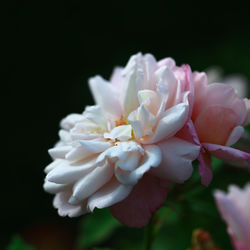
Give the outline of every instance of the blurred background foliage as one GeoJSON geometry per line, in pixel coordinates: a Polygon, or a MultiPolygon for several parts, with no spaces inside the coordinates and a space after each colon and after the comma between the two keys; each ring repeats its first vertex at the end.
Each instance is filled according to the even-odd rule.
{"type": "MultiPolygon", "coordinates": [[[[3,118],[3,145],[7,140],[7,154],[3,153],[1,179],[0,248],[13,250],[26,249],[51,250],[86,249],[109,247],[115,249],[142,249],[145,229],[128,229],[121,225],[111,217],[107,210],[96,211],[95,214],[73,219],[59,217],[52,205],[52,197],[44,192],[42,188],[44,175],[43,169],[51,160],[46,151],[59,139],[57,135],[59,121],[69,113],[82,112],[85,106],[94,104],[86,80],[97,73],[108,79],[115,65],[125,65],[130,55],[140,51],[144,53],[150,52],[158,59],[169,56],[173,57],[178,64],[187,63],[195,70],[201,71],[213,65],[221,66],[225,74],[243,74],[249,81],[250,77],[250,56],[249,9],[240,1],[236,2],[164,1],[66,1],[34,2],[12,0],[7,2],[2,10],[3,22],[2,39],[4,43],[2,47],[4,64],[3,71],[6,78],[2,83],[3,118]]],[[[214,166],[216,173],[212,183],[208,188],[202,187],[196,174],[185,184],[176,187],[170,194],[165,206],[160,210],[155,217],[162,227],[154,242],[153,249],[183,250],[190,246],[192,231],[198,227],[207,230],[222,249],[231,249],[225,226],[218,214],[211,194],[216,189],[226,189],[229,184],[234,183],[243,186],[249,179],[248,173],[217,161],[214,166]]]]}

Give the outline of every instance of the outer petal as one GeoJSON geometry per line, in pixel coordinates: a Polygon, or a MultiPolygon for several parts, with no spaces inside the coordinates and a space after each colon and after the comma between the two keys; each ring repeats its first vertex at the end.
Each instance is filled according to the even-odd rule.
{"type": "Polygon", "coordinates": [[[73,189],[73,193],[69,200],[69,203],[73,205],[81,203],[83,200],[87,198],[94,193],[111,179],[113,175],[113,167],[107,164],[103,166],[95,168],[92,172],[88,174],[75,183],[73,189]]]}
{"type": "Polygon", "coordinates": [[[93,211],[95,207],[96,208],[102,209],[101,208],[109,207],[125,199],[130,193],[133,187],[128,185],[123,185],[121,184],[116,180],[115,179],[104,186],[98,191],[89,198],[87,204],[88,210],[93,211]]]}
{"type": "Polygon", "coordinates": [[[200,152],[200,147],[189,142],[183,140],[176,137],[173,137],[169,139],[158,144],[161,149],[163,158],[160,166],[156,168],[152,168],[152,173],[160,178],[167,180],[176,182],[181,183],[188,179],[191,175],[193,171],[192,162],[194,160],[197,158],[200,152]]]}
{"type": "Polygon", "coordinates": [[[234,144],[241,138],[244,133],[244,128],[242,126],[238,126],[234,128],[229,137],[226,143],[226,146],[230,146],[234,144]]]}
{"type": "Polygon", "coordinates": [[[54,194],[64,191],[66,191],[67,190],[69,186],[65,184],[58,184],[45,180],[43,187],[45,191],[49,193],[54,194]]]}
{"type": "Polygon", "coordinates": [[[113,216],[117,219],[122,223],[130,227],[142,227],[146,225],[149,221],[153,213],[161,207],[165,200],[167,195],[167,188],[160,186],[160,180],[157,178],[150,175],[145,175],[138,183],[133,189],[129,196],[124,200],[110,207],[110,210],[113,216]]]}
{"type": "Polygon", "coordinates": [[[245,120],[243,124],[243,126],[245,126],[249,124],[250,124],[250,99],[245,98],[244,101],[246,106],[247,114],[245,120]]]}
{"type": "Polygon", "coordinates": [[[57,194],[56,195],[53,202],[54,207],[58,209],[58,213],[61,217],[62,216],[76,217],[86,213],[87,212],[85,204],[74,206],[76,205],[72,205],[67,202],[69,197],[70,197],[70,192],[61,192],[57,194]]]}
{"type": "Polygon", "coordinates": [[[230,147],[213,144],[205,143],[203,143],[203,146],[214,156],[221,159],[226,161],[232,164],[235,164],[240,166],[245,167],[250,170],[250,154],[230,147]]]}
{"type": "Polygon", "coordinates": [[[96,164],[96,158],[88,160],[90,159],[78,163],[72,164],[68,163],[70,162],[65,161],[58,167],[49,172],[47,176],[46,175],[46,180],[59,184],[69,184],[75,181],[88,173],[95,168],[96,164]]]}
{"type": "Polygon", "coordinates": [[[214,195],[217,205],[222,216],[228,226],[228,231],[237,247],[239,247],[240,246],[244,248],[235,248],[238,250],[247,250],[250,248],[248,248],[250,244],[250,228],[248,223],[242,212],[237,205],[237,203],[233,202],[226,194],[220,191],[216,191],[214,195]]]}
{"type": "Polygon", "coordinates": [[[119,119],[121,115],[121,108],[118,100],[116,97],[113,85],[103,79],[99,76],[94,77],[89,80],[89,85],[92,93],[94,97],[96,103],[101,107],[104,112],[104,115],[113,120],[119,120],[119,119]]]}
{"type": "Polygon", "coordinates": [[[71,130],[69,129],[73,128],[76,123],[81,121],[85,119],[84,118],[81,114],[71,114],[69,115],[60,122],[60,126],[64,129],[67,130],[71,130]]]}
{"type": "Polygon", "coordinates": [[[204,186],[208,186],[210,183],[213,177],[213,175],[211,163],[211,159],[209,154],[207,153],[200,153],[199,157],[198,158],[200,164],[199,165],[199,173],[201,177],[201,182],[204,186]]]}

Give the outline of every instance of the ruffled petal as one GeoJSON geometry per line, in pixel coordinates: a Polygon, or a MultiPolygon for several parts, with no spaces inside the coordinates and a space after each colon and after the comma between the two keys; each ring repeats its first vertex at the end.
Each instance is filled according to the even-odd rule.
{"type": "Polygon", "coordinates": [[[156,168],[152,168],[151,171],[153,174],[160,178],[170,181],[181,183],[188,179],[192,175],[193,169],[192,165],[192,161],[196,159],[200,152],[200,146],[191,143],[176,137],[173,137],[169,139],[162,142],[158,144],[162,152],[162,161],[160,165],[156,168]]]}
{"type": "Polygon", "coordinates": [[[115,172],[115,174],[117,178],[122,184],[127,185],[135,185],[142,177],[146,172],[148,172],[151,167],[155,168],[156,167],[160,164],[162,159],[162,155],[161,151],[158,146],[154,145],[148,145],[144,147],[145,152],[144,157],[144,162],[132,171],[120,171],[118,170],[122,168],[118,165],[116,165],[115,172]]]}
{"type": "Polygon", "coordinates": [[[63,129],[68,130],[69,130],[74,127],[75,124],[79,122],[84,120],[85,118],[80,114],[71,114],[69,115],[60,122],[60,125],[63,129]]]}
{"type": "Polygon", "coordinates": [[[122,141],[126,141],[132,138],[132,129],[131,125],[120,125],[122,126],[118,126],[112,129],[110,133],[106,133],[104,134],[104,138],[113,140],[113,141],[117,140],[122,141]]]}
{"type": "Polygon", "coordinates": [[[67,190],[69,186],[66,184],[59,184],[52,182],[50,182],[46,180],[45,181],[43,185],[44,190],[49,193],[51,194],[55,194],[59,192],[65,191],[67,190]]]}
{"type": "Polygon", "coordinates": [[[152,213],[159,209],[163,204],[167,196],[167,188],[160,185],[160,180],[153,176],[149,175],[145,175],[134,187],[132,191],[128,197],[124,200],[110,207],[110,210],[113,216],[122,223],[130,227],[136,227],[138,228],[147,225],[152,215],[152,213]]]}
{"type": "Polygon", "coordinates": [[[204,146],[209,153],[218,158],[228,162],[231,164],[239,166],[246,167],[250,170],[250,154],[230,147],[213,144],[205,143],[201,144],[204,146]]]}
{"type": "Polygon", "coordinates": [[[86,175],[74,184],[73,189],[73,193],[69,200],[69,203],[73,205],[81,203],[83,200],[87,198],[94,193],[111,179],[113,175],[113,167],[108,164],[103,165],[105,166],[95,168],[93,171],[86,175]]]}
{"type": "Polygon", "coordinates": [[[139,90],[141,90],[145,88],[145,74],[143,68],[142,59],[143,61],[142,56],[139,52],[139,54],[132,56],[129,61],[123,72],[123,75],[125,79],[122,87],[121,100],[121,104],[123,108],[123,115],[128,116],[130,112],[131,112],[136,109],[139,105],[137,94],[139,90]]]}
{"type": "Polygon", "coordinates": [[[187,119],[189,110],[188,105],[184,103],[183,103],[176,105],[166,111],[163,118],[159,121],[158,125],[154,133],[151,137],[143,139],[142,142],[144,144],[150,144],[158,142],[164,139],[166,139],[176,134],[184,125],[187,119]]]}
{"type": "Polygon", "coordinates": [[[54,207],[58,209],[58,213],[61,217],[62,216],[76,217],[84,214],[87,213],[86,206],[84,203],[79,205],[72,205],[67,202],[69,197],[70,197],[70,193],[68,192],[61,192],[57,194],[56,194],[54,199],[53,202],[54,207]]]}
{"type": "Polygon", "coordinates": [[[133,187],[128,185],[123,185],[121,184],[116,180],[115,179],[104,186],[98,191],[89,198],[87,203],[87,207],[89,211],[93,211],[95,208],[99,208],[99,209],[112,206],[113,205],[125,199],[130,193],[133,187]]]}
{"type": "Polygon", "coordinates": [[[119,101],[116,97],[113,85],[112,85],[99,76],[98,76],[91,78],[89,81],[89,85],[94,98],[97,105],[98,105],[102,108],[104,116],[113,120],[118,120],[121,116],[121,108],[119,102],[119,101]]]}
{"type": "Polygon", "coordinates": [[[46,180],[59,184],[67,184],[71,183],[84,176],[94,169],[96,166],[96,159],[94,158],[95,159],[86,160],[82,162],[71,164],[66,161],[63,161],[62,164],[48,173],[47,177],[46,175],[46,180]]]}

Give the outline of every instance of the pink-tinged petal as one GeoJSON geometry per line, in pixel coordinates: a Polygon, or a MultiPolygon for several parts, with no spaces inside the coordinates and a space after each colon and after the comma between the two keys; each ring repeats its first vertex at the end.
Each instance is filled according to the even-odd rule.
{"type": "Polygon", "coordinates": [[[99,76],[98,76],[91,78],[89,81],[89,85],[94,98],[96,103],[97,104],[102,108],[104,116],[105,116],[110,119],[115,120],[119,120],[121,116],[121,109],[118,98],[115,94],[115,91],[113,85],[112,85],[99,76]]]}
{"type": "Polygon", "coordinates": [[[75,124],[79,122],[84,120],[84,117],[82,115],[78,114],[71,114],[69,115],[60,122],[60,125],[63,129],[68,130],[69,130],[74,127],[75,124]]]}
{"type": "Polygon", "coordinates": [[[150,175],[145,175],[134,187],[132,191],[128,197],[124,200],[110,207],[110,210],[113,216],[122,223],[130,227],[135,227],[139,228],[147,225],[152,215],[152,213],[159,209],[164,203],[167,196],[167,188],[161,186],[159,179],[150,175]]]}
{"type": "Polygon", "coordinates": [[[160,178],[170,181],[181,183],[188,179],[192,175],[193,169],[192,165],[192,161],[196,159],[200,152],[200,146],[198,146],[189,142],[176,137],[173,137],[169,139],[162,142],[158,144],[162,152],[162,161],[160,165],[156,168],[151,168],[151,173],[160,178]]]}
{"type": "Polygon", "coordinates": [[[81,178],[74,184],[73,189],[73,193],[69,200],[69,203],[73,205],[80,204],[83,200],[87,198],[108,182],[112,178],[113,174],[113,167],[108,164],[104,165],[105,166],[95,168],[93,171],[81,178]]]}
{"type": "Polygon", "coordinates": [[[92,140],[81,140],[79,141],[81,145],[86,151],[94,153],[99,153],[104,151],[113,145],[111,143],[106,141],[92,140]]]}
{"type": "Polygon", "coordinates": [[[234,113],[232,109],[226,108],[222,106],[216,105],[211,105],[203,110],[198,117],[194,123],[195,128],[199,137],[200,142],[211,143],[216,144],[225,145],[230,135],[232,130],[238,125],[238,115],[234,113]]]}
{"type": "Polygon", "coordinates": [[[182,129],[177,132],[176,137],[177,137],[190,142],[199,146],[200,146],[200,142],[197,134],[193,123],[192,120],[188,120],[182,129]]]}
{"type": "Polygon", "coordinates": [[[98,191],[89,198],[87,203],[87,207],[89,211],[93,211],[95,208],[99,208],[99,209],[112,206],[113,205],[125,199],[130,193],[133,187],[128,185],[124,185],[120,184],[117,180],[114,179],[105,185],[98,191]]]}
{"type": "Polygon", "coordinates": [[[226,146],[230,146],[234,144],[241,138],[244,133],[244,128],[242,126],[238,126],[234,128],[231,133],[226,143],[226,146]]]}
{"type": "Polygon", "coordinates": [[[92,105],[94,106],[88,106],[86,107],[84,113],[83,111],[83,116],[89,120],[97,125],[101,126],[104,129],[106,129],[107,123],[104,117],[100,106],[96,105],[92,105]]]}
{"type": "Polygon", "coordinates": [[[199,113],[201,112],[208,107],[212,105],[216,105],[221,106],[225,108],[230,109],[237,115],[237,125],[241,125],[244,121],[246,117],[246,107],[244,101],[237,95],[232,87],[225,84],[217,83],[214,83],[207,85],[205,92],[205,96],[201,96],[202,100],[200,104],[197,108],[199,109],[199,113]]]}
{"type": "Polygon", "coordinates": [[[48,150],[50,151],[48,151],[51,157],[54,158],[59,158],[64,159],[66,154],[74,148],[71,146],[57,146],[59,147],[55,147],[51,149],[48,150]]]}
{"type": "Polygon", "coordinates": [[[148,172],[151,167],[154,168],[158,167],[161,162],[162,158],[162,154],[160,149],[158,146],[154,145],[146,145],[148,146],[144,146],[145,154],[144,153],[144,158],[141,165],[138,166],[138,167],[131,171],[119,171],[121,168],[117,164],[115,170],[115,174],[117,178],[122,184],[127,185],[135,185],[142,177],[146,172],[148,172]]]}
{"type": "Polygon", "coordinates": [[[129,61],[127,65],[123,71],[124,81],[122,88],[121,99],[121,104],[123,111],[123,115],[128,116],[130,112],[131,112],[136,109],[139,105],[137,94],[139,90],[141,90],[145,88],[145,73],[144,73],[142,60],[143,60],[142,56],[139,52],[139,54],[132,56],[129,61]]]}
{"type": "Polygon", "coordinates": [[[164,139],[166,139],[176,134],[184,125],[186,121],[188,116],[189,108],[185,103],[181,103],[177,105],[176,105],[169,109],[164,113],[164,117],[160,120],[156,129],[154,133],[151,137],[143,139],[142,143],[145,144],[150,144],[158,142],[164,139]]]}
{"type": "Polygon", "coordinates": [[[165,66],[162,66],[164,67],[160,67],[155,73],[157,82],[157,88],[159,93],[161,94],[165,92],[168,92],[164,94],[166,95],[167,93],[167,100],[165,100],[166,102],[164,106],[164,110],[174,105],[175,98],[177,86],[177,80],[172,70],[165,66]]]}
{"type": "Polygon", "coordinates": [[[69,185],[63,184],[58,184],[45,180],[43,187],[45,191],[51,194],[55,194],[60,192],[65,191],[68,189],[69,185]]]}
{"type": "Polygon", "coordinates": [[[194,84],[193,80],[192,73],[191,69],[189,65],[183,65],[182,67],[185,73],[185,83],[184,91],[191,93],[188,95],[189,107],[189,118],[191,117],[194,103],[194,84]]]}
{"type": "Polygon", "coordinates": [[[245,98],[244,101],[246,108],[247,112],[245,120],[243,124],[243,126],[246,126],[250,124],[250,99],[245,98]]]}
{"type": "Polygon", "coordinates": [[[175,67],[176,65],[175,61],[171,58],[165,58],[159,61],[158,62],[158,67],[166,66],[167,67],[171,69],[175,67]]]}
{"type": "Polygon", "coordinates": [[[246,167],[250,170],[250,154],[230,147],[213,144],[205,143],[201,144],[204,146],[209,153],[216,157],[235,165],[239,166],[246,167]]]}
{"type": "Polygon", "coordinates": [[[80,146],[74,148],[69,152],[65,155],[65,159],[71,162],[75,162],[81,160],[83,160],[93,155],[94,153],[88,151],[80,145],[80,146]]]}
{"type": "Polygon", "coordinates": [[[76,163],[70,163],[66,161],[62,162],[58,167],[50,171],[46,177],[46,181],[47,180],[54,183],[61,184],[69,184],[84,176],[94,169],[96,166],[96,159],[91,159],[88,159],[84,161],[76,163]]]}
{"type": "MultiPolygon", "coordinates": [[[[221,191],[216,191],[214,195],[215,199],[221,215],[227,224],[229,233],[232,238],[234,243],[239,243],[238,247],[239,246],[250,246],[250,228],[249,223],[246,219],[243,212],[238,206],[238,204],[232,201],[228,195],[221,191]]],[[[249,248],[242,248],[245,250],[249,250],[249,248]]]]}
{"type": "Polygon", "coordinates": [[[111,133],[105,133],[103,138],[110,139],[113,141],[117,140],[122,141],[126,141],[132,138],[132,129],[131,125],[123,125],[115,127],[109,132],[111,133]]]}
{"type": "Polygon", "coordinates": [[[45,173],[47,174],[52,170],[61,164],[63,161],[62,159],[57,159],[55,160],[47,166],[44,170],[45,173]]]}
{"type": "Polygon", "coordinates": [[[72,205],[67,202],[70,196],[70,192],[61,192],[57,194],[56,194],[54,199],[53,202],[54,207],[58,209],[58,213],[60,216],[64,216],[75,217],[85,214],[87,212],[86,207],[86,202],[82,204],[78,205],[72,205]]]}
{"type": "Polygon", "coordinates": [[[212,168],[211,163],[211,158],[209,154],[207,153],[200,153],[199,157],[198,155],[199,167],[199,173],[201,178],[201,182],[204,186],[208,186],[211,183],[213,176],[212,168]]]}
{"type": "Polygon", "coordinates": [[[123,68],[121,67],[115,67],[113,71],[110,79],[110,83],[115,86],[119,88],[120,88],[123,82],[123,79],[122,74],[123,68]]]}
{"type": "Polygon", "coordinates": [[[148,89],[152,89],[151,90],[155,89],[155,72],[157,68],[157,63],[155,57],[150,54],[146,54],[144,57],[144,67],[146,79],[146,86],[144,86],[148,89]]]}

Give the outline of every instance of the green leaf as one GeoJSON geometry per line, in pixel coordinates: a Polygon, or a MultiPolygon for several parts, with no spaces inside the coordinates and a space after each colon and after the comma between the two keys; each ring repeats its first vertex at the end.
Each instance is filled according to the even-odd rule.
{"type": "Polygon", "coordinates": [[[81,221],[80,230],[80,235],[78,240],[78,244],[79,248],[85,248],[90,246],[97,245],[110,237],[114,231],[116,229],[122,225],[110,214],[110,213],[108,209],[96,209],[94,213],[84,216],[83,220],[81,221]]]}
{"type": "Polygon", "coordinates": [[[11,241],[7,248],[7,250],[34,250],[36,249],[32,247],[25,244],[22,239],[18,236],[14,236],[11,241]]]}

